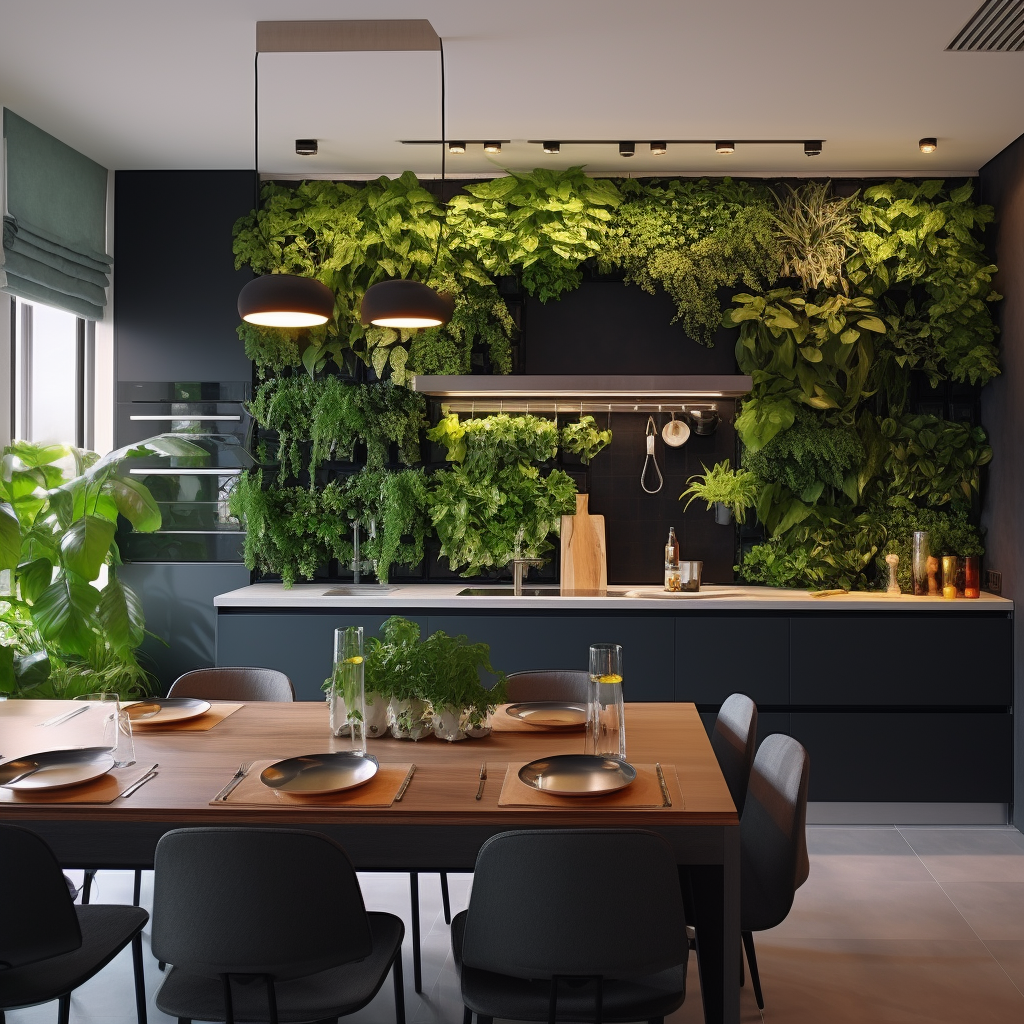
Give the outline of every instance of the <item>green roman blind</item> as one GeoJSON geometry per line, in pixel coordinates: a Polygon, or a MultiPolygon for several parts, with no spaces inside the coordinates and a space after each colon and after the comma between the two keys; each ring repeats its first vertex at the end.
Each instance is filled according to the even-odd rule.
{"type": "Polygon", "coordinates": [[[102,319],[112,258],[105,253],[107,170],[57,139],[5,108],[2,116],[6,161],[2,254],[0,258],[0,288],[23,298],[55,306],[92,320],[102,319]]]}

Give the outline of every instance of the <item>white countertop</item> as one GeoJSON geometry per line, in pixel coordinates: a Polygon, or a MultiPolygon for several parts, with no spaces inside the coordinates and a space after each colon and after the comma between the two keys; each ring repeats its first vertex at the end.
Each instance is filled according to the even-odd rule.
{"type": "Polygon", "coordinates": [[[355,587],[342,584],[300,584],[287,589],[280,583],[259,583],[214,597],[216,608],[352,608],[408,610],[442,609],[464,611],[475,609],[501,611],[524,609],[687,611],[692,610],[850,611],[1012,611],[1013,601],[983,592],[979,599],[948,601],[940,597],[915,597],[909,594],[890,598],[879,592],[862,592],[815,598],[806,591],[733,585],[704,585],[698,595],[667,595],[660,587],[613,585],[606,596],[561,596],[555,586],[541,596],[502,594],[482,596],[458,594],[471,586],[478,590],[490,588],[469,583],[393,585],[386,590],[372,584],[355,587]]]}

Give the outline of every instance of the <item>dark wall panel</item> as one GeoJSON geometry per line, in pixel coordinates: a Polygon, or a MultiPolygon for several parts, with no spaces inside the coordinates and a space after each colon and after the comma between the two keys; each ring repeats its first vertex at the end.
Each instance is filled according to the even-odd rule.
{"type": "Polygon", "coordinates": [[[250,380],[252,367],[236,334],[238,291],[253,276],[249,270],[235,271],[231,248],[233,223],[254,207],[254,175],[248,171],[117,171],[115,179],[115,248],[114,317],[117,379],[125,381],[209,381],[250,380]]]}
{"type": "MultiPolygon", "coordinates": [[[[1002,374],[982,391],[982,424],[993,438],[993,459],[988,469],[982,521],[987,531],[985,565],[1002,573],[1003,595],[1015,599],[1024,598],[1024,546],[1021,542],[1021,510],[1024,506],[1024,463],[1020,456],[1020,440],[1024,435],[1024,136],[1020,137],[980,170],[981,198],[996,207],[994,258],[1000,269],[994,285],[1005,298],[996,308],[1001,328],[1002,374]]],[[[1015,620],[1015,706],[1024,708],[1024,615],[1015,620]]],[[[1024,715],[1017,714],[1015,728],[1015,792],[1024,794],[1024,715]]],[[[1024,800],[1015,801],[1013,823],[1024,829],[1024,800]]]]}

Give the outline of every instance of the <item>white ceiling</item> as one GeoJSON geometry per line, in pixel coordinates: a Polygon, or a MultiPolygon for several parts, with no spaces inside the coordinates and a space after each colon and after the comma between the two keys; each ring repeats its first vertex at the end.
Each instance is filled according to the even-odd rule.
{"type": "MultiPolygon", "coordinates": [[[[971,174],[1024,131],[1024,53],[946,53],[944,47],[980,5],[980,0],[561,0],[72,0],[0,0],[0,102],[110,168],[223,169],[253,167],[253,62],[256,20],[428,18],[445,43],[448,90],[448,137],[518,139],[496,159],[477,151],[448,159],[449,175],[582,163],[596,173],[971,174]],[[806,158],[799,147],[743,147],[727,158],[709,147],[674,147],[666,157],[620,158],[614,148],[572,149],[552,158],[520,140],[550,138],[665,139],[783,138],[827,140],[822,157],[806,158]],[[918,153],[917,140],[934,134],[940,150],[929,158],[918,153]]],[[[437,53],[264,54],[261,58],[261,172],[332,176],[440,170],[438,147],[401,147],[396,139],[439,137],[439,65],[437,53]],[[296,137],[319,137],[320,156],[297,159],[292,148],[296,137]]]]}

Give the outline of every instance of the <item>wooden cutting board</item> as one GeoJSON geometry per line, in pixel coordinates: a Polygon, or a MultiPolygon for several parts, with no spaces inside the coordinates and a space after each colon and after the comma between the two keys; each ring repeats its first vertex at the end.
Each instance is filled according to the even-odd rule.
{"type": "Polygon", "coordinates": [[[575,516],[562,516],[560,533],[561,545],[561,591],[605,591],[607,587],[605,521],[603,516],[590,514],[588,510],[588,494],[576,494],[577,507],[575,516]]]}

